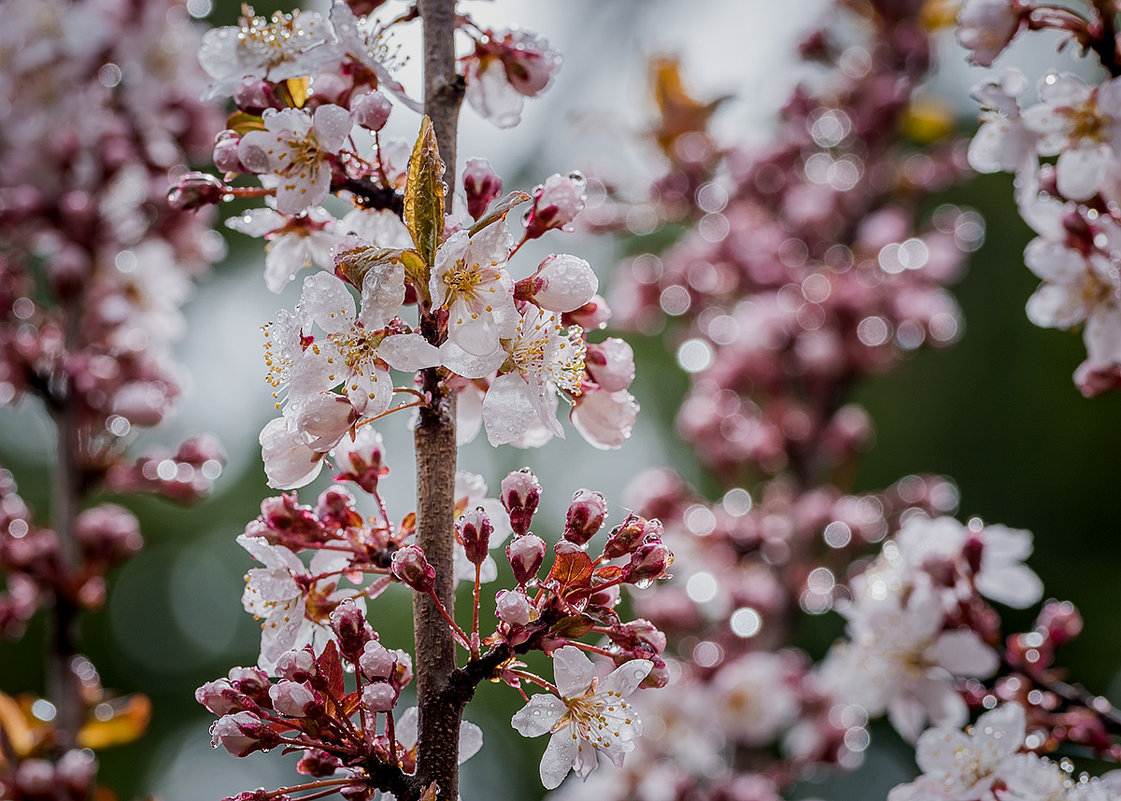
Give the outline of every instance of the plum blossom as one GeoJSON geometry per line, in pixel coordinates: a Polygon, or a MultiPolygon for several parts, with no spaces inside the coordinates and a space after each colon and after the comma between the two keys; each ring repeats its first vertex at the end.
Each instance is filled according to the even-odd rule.
{"type": "Polygon", "coordinates": [[[529,300],[544,309],[557,312],[571,312],[584,306],[595,294],[598,289],[598,280],[588,262],[583,259],[567,254],[552,254],[542,261],[534,275],[518,282],[515,289],[517,298],[529,300]]]}
{"type": "MultiPolygon", "coordinates": [[[[455,515],[457,520],[469,511],[481,509],[489,519],[493,528],[488,545],[489,549],[500,548],[512,532],[508,516],[497,498],[488,497],[488,486],[482,476],[469,472],[461,471],[456,473],[455,482],[455,515]]],[[[457,581],[475,581],[475,566],[467,557],[464,546],[457,538],[453,550],[455,576],[457,581]]],[[[485,582],[494,581],[498,576],[497,565],[492,557],[488,555],[480,565],[480,581],[485,582]]]]}
{"type": "Polygon", "coordinates": [[[297,214],[312,205],[322,203],[329,192],[332,173],[331,157],[342,147],[353,127],[349,111],[337,105],[322,105],[311,116],[304,111],[290,108],[279,111],[267,108],[263,114],[264,131],[251,131],[243,136],[238,146],[238,158],[250,172],[275,174],[279,179],[276,198],[277,211],[287,214],[297,214]]]}
{"type": "Polygon", "coordinates": [[[1008,45],[1019,31],[1028,8],[1018,0],[965,0],[958,15],[959,28],[956,34],[960,45],[970,51],[969,63],[981,66],[991,66],[994,60],[1008,45]]]}
{"type": "Polygon", "coordinates": [[[284,215],[271,208],[252,209],[237,217],[228,218],[226,225],[231,229],[250,236],[266,239],[265,276],[266,285],[271,292],[279,292],[300,270],[313,264],[325,270],[333,270],[332,251],[342,238],[336,233],[337,220],[320,207],[312,206],[295,218],[284,215]]]}
{"type": "Polygon", "coordinates": [[[515,441],[538,423],[553,435],[563,437],[564,433],[555,414],[555,390],[578,393],[584,369],[585,346],[578,326],[563,329],[556,314],[531,306],[518,321],[515,335],[504,345],[512,369],[494,379],[483,403],[483,417],[488,439],[493,446],[515,441]]]}
{"type": "Polygon", "coordinates": [[[933,728],[923,733],[917,743],[916,759],[924,774],[917,782],[897,788],[889,798],[893,800],[910,797],[927,788],[937,788],[937,798],[949,801],[967,801],[971,799],[994,799],[991,787],[1025,741],[1025,718],[1023,708],[1015,703],[1008,703],[981,716],[973,727],[965,732],[955,728],[933,728]]]}
{"type": "Polygon", "coordinates": [[[509,258],[512,241],[507,224],[503,221],[486,228],[473,236],[463,230],[455,232],[440,247],[436,253],[429,288],[433,304],[447,308],[449,316],[448,340],[469,354],[485,357],[498,350],[499,340],[512,336],[518,323],[518,315],[513,300],[513,281],[503,267],[509,258]]]}
{"type": "Polygon", "coordinates": [[[520,121],[525,97],[535,97],[547,88],[561,65],[561,57],[545,39],[528,31],[512,30],[499,33],[491,31],[486,38],[476,43],[476,52],[467,59],[465,74],[467,84],[466,99],[475,111],[498,127],[505,128],[517,125],[520,121]]]}
{"type": "Polygon", "coordinates": [[[1072,200],[1086,200],[1095,194],[1108,167],[1115,160],[1121,141],[1121,118],[1114,117],[1109,111],[1121,107],[1121,79],[1108,80],[1093,88],[1072,73],[1052,74],[1044,77],[1039,86],[1040,102],[1022,111],[1025,126],[1039,136],[1036,146],[1040,156],[1058,156],[1056,167],[1057,188],[1060,194],[1072,200]]]}
{"type": "Polygon", "coordinates": [[[546,789],[556,789],[571,769],[585,779],[597,766],[596,751],[601,752],[620,768],[625,755],[634,749],[636,739],[641,733],[641,722],[630,704],[626,700],[651,671],[653,664],[650,660],[636,659],[625,662],[602,680],[596,677],[593,663],[575,646],[563,646],[553,653],[555,682],[559,697],[544,693],[533,696],[527,705],[513,716],[512,725],[523,736],[536,737],[550,732],[552,736],[540,763],[540,777],[546,789]]]}
{"type": "Polygon", "coordinates": [[[289,549],[281,545],[270,545],[263,537],[253,536],[251,529],[237,538],[237,542],[265,567],[251,569],[246,576],[246,588],[241,599],[247,612],[262,620],[262,638],[258,666],[269,674],[275,670],[278,660],[285,652],[308,645],[320,650],[332,636],[329,621],[329,613],[345,599],[351,599],[364,610],[364,601],[357,590],[337,589],[338,575],[314,577],[341,572],[348,563],[347,554],[339,551],[320,550],[313,556],[308,567],[289,549]]]}
{"type": "Polygon", "coordinates": [[[968,162],[973,169],[981,173],[1006,172],[1017,172],[1034,169],[1036,162],[1035,144],[1037,135],[1024,124],[1018,99],[1027,87],[1027,79],[1020,70],[1008,69],[998,81],[989,81],[975,87],[971,95],[982,106],[981,125],[968,146],[968,162]]]}
{"type": "Polygon", "coordinates": [[[277,12],[270,17],[254,16],[244,20],[244,25],[213,28],[204,34],[198,55],[199,61],[205,71],[215,82],[206,95],[206,100],[230,95],[238,81],[249,76],[279,81],[313,74],[331,55],[325,47],[331,36],[327,23],[315,12],[297,11],[288,14],[277,12]]]}
{"type": "Polygon", "coordinates": [[[639,404],[631,393],[625,390],[611,392],[595,387],[586,389],[576,399],[569,417],[574,426],[587,442],[600,449],[613,449],[621,447],[629,437],[637,419],[639,404]]]}

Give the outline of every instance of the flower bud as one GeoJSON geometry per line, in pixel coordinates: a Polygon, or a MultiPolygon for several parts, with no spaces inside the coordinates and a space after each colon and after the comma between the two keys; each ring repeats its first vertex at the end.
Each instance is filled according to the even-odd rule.
{"type": "Polygon", "coordinates": [[[255,751],[271,748],[279,744],[279,735],[274,731],[256,714],[246,711],[224,716],[214,723],[210,730],[212,737],[212,747],[216,748],[221,744],[232,756],[243,757],[255,751]]]}
{"type": "Polygon", "coordinates": [[[542,261],[535,274],[517,282],[515,286],[515,297],[520,300],[527,300],[546,310],[563,313],[573,311],[582,307],[594,296],[598,288],[598,279],[586,260],[567,254],[552,254],[542,261]]]}
{"type": "Polygon", "coordinates": [[[72,798],[90,798],[97,772],[97,761],[90,750],[82,748],[76,748],[68,751],[59,759],[56,765],[56,776],[71,793],[72,798]]]}
{"type": "Polygon", "coordinates": [[[394,708],[398,695],[397,690],[390,684],[386,682],[376,682],[364,687],[362,694],[362,703],[369,710],[373,712],[389,712],[394,708]]]}
{"type": "Polygon", "coordinates": [[[107,503],[82,511],[76,519],[76,534],[86,558],[107,563],[112,563],[138,552],[143,547],[143,540],[136,517],[128,510],[115,504],[107,503]]]}
{"type": "Polygon", "coordinates": [[[205,206],[219,203],[222,199],[226,192],[226,186],[222,181],[208,174],[204,173],[191,171],[183,174],[173,184],[168,193],[168,202],[173,208],[181,210],[195,210],[205,206]]]}
{"type": "Polygon", "coordinates": [[[579,325],[584,331],[591,331],[604,328],[611,315],[611,311],[604,298],[597,294],[583,306],[572,311],[562,314],[562,326],[579,325]]]}
{"type": "Polygon", "coordinates": [[[396,659],[396,663],[393,675],[390,680],[396,688],[400,689],[408,685],[413,680],[413,668],[411,655],[407,652],[401,649],[397,649],[392,652],[396,659]]]}
{"type": "Polygon", "coordinates": [[[358,661],[359,667],[364,677],[369,680],[387,679],[393,675],[397,662],[395,653],[386,648],[376,640],[371,640],[366,643],[363,651],[358,661]]]}
{"type": "Polygon", "coordinates": [[[554,174],[535,190],[533,205],[527,213],[525,220],[525,236],[529,239],[536,239],[549,230],[559,228],[571,231],[571,224],[586,203],[586,181],[580,173],[575,172],[566,177],[559,174],[554,174]]]}
{"type": "Polygon", "coordinates": [[[212,154],[212,160],[217,168],[224,173],[239,173],[245,171],[238,157],[238,146],[241,138],[236,132],[227,129],[220,132],[216,137],[212,154]]]}
{"type": "Polygon", "coordinates": [[[672,552],[661,542],[654,542],[642,545],[632,554],[631,561],[624,569],[623,580],[628,583],[640,584],[664,577],[666,569],[672,564],[673,558],[672,552]]]}
{"type": "Polygon", "coordinates": [[[640,517],[634,516],[613,530],[604,550],[604,556],[610,560],[633,552],[646,542],[648,537],[653,540],[660,541],[663,530],[661,522],[656,519],[648,520],[640,517]]]}
{"type": "Polygon", "coordinates": [[[500,195],[502,188],[501,178],[496,174],[488,160],[480,158],[475,158],[467,160],[463,174],[463,184],[467,201],[468,212],[473,219],[478,220],[484,215],[491,202],[500,195]]]}
{"type": "Polygon", "coordinates": [[[1036,622],[1036,629],[1045,633],[1055,647],[1059,647],[1073,639],[1081,633],[1083,624],[1079,610],[1070,601],[1048,601],[1041,610],[1036,622]]]}
{"type": "Polygon", "coordinates": [[[268,675],[257,667],[234,667],[229,670],[228,679],[235,690],[247,696],[257,703],[263,705],[267,705],[269,701],[268,691],[271,686],[268,675]]]}
{"type": "Polygon", "coordinates": [[[249,700],[246,696],[234,689],[230,681],[223,679],[208,682],[196,689],[195,698],[197,702],[219,716],[246,709],[245,702],[249,700]]]}
{"type": "Polygon", "coordinates": [[[321,703],[318,699],[317,695],[308,684],[284,680],[279,682],[271,687],[269,693],[274,708],[280,715],[299,718],[313,716],[321,703]]]}
{"type": "Polygon", "coordinates": [[[592,379],[605,391],[614,392],[627,389],[635,378],[635,367],[633,351],[630,345],[624,340],[612,337],[599,344],[589,343],[586,348],[585,367],[592,379]]]}
{"type": "Polygon", "coordinates": [[[394,575],[417,592],[428,593],[433,590],[435,579],[435,570],[428,562],[422,550],[417,545],[408,545],[393,554],[391,569],[394,575]]]}
{"type": "Polygon", "coordinates": [[[346,600],[338,605],[330,614],[329,619],[331,628],[337,636],[340,652],[344,657],[352,662],[356,662],[363,651],[364,647],[373,637],[373,632],[362,610],[351,600],[346,600]]]}
{"type": "Polygon", "coordinates": [[[523,30],[512,30],[498,36],[491,31],[491,47],[501,61],[509,84],[520,94],[530,97],[536,96],[547,88],[561,65],[561,56],[544,38],[532,32],[523,30]]]}
{"type": "MultiPolygon", "coordinates": [[[[297,771],[303,775],[321,778],[332,776],[340,766],[340,761],[335,757],[323,751],[311,749],[306,751],[297,764],[297,771]]],[[[272,801],[274,796],[267,796],[261,801],[272,801]]]]}
{"type": "Polygon", "coordinates": [[[233,99],[238,108],[251,114],[260,115],[266,108],[276,108],[280,106],[269,82],[260,77],[246,76],[237,83],[233,90],[233,99]]]}
{"type": "Polygon", "coordinates": [[[536,617],[535,610],[528,598],[521,591],[514,591],[500,590],[496,596],[496,615],[501,621],[514,626],[525,626],[536,617]]]}
{"type": "Polygon", "coordinates": [[[277,660],[275,671],[277,676],[291,681],[299,682],[310,681],[318,675],[318,668],[316,664],[314,653],[308,648],[285,651],[277,660]]]}
{"type": "Polygon", "coordinates": [[[493,526],[482,507],[464,513],[457,522],[457,534],[465,550],[468,561],[476,565],[480,565],[487,559],[490,537],[493,532],[493,526]]]}
{"type": "Polygon", "coordinates": [[[535,579],[546,554],[546,545],[537,535],[527,534],[517,537],[506,547],[506,553],[512,567],[516,579],[520,585],[524,585],[535,579]]]}
{"type": "Polygon", "coordinates": [[[607,501],[601,493],[582,488],[573,494],[573,499],[567,511],[563,538],[583,548],[603,525],[607,510],[607,501]]]}
{"type": "Polygon", "coordinates": [[[515,535],[522,535],[528,532],[534,514],[538,506],[541,492],[541,485],[529,467],[512,472],[502,481],[500,491],[500,501],[509,514],[511,527],[515,535]]]}
{"type": "Polygon", "coordinates": [[[358,428],[353,439],[344,436],[332,452],[339,472],[334,479],[353,481],[368,493],[375,493],[380,478],[388,475],[389,469],[384,463],[384,448],[382,438],[379,432],[369,425],[358,428]]]}
{"type": "Polygon", "coordinates": [[[390,102],[380,91],[374,90],[355,99],[350,103],[351,116],[354,122],[372,131],[380,131],[385,125],[393,108],[390,102]]]}

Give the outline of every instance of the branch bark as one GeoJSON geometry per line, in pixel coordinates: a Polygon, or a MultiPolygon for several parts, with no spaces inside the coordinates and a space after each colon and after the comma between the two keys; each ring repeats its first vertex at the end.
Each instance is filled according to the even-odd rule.
{"type": "MultiPolygon", "coordinates": [[[[435,367],[422,371],[422,390],[429,401],[420,407],[414,435],[417,471],[417,541],[436,573],[435,593],[450,613],[454,613],[454,581],[453,563],[456,450],[454,394],[448,391],[435,367]]],[[[456,665],[456,642],[433,601],[418,593],[414,597],[414,620],[418,706],[418,733],[417,778],[421,787],[436,782],[442,799],[456,799],[458,791],[458,740],[463,704],[449,703],[448,686],[456,665]]],[[[463,81],[457,76],[454,50],[455,0],[420,0],[419,8],[424,28],[425,111],[431,120],[445,168],[445,185],[448,195],[455,179],[457,118],[463,95],[463,81]]],[[[420,331],[430,343],[439,344],[439,326],[430,308],[421,310],[420,331]]]]}

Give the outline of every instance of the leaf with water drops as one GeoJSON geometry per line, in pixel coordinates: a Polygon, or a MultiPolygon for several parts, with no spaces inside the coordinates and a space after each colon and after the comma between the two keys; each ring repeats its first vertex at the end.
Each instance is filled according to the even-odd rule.
{"type": "Polygon", "coordinates": [[[442,239],[444,224],[445,204],[444,200],[445,188],[443,181],[445,166],[441,158],[431,120],[425,115],[408,164],[404,203],[404,220],[417,250],[429,266],[433,263],[436,251],[442,239]]]}

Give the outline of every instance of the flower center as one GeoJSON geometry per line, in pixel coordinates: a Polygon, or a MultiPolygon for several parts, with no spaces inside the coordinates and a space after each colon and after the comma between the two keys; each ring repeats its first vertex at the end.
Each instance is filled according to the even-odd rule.
{"type": "Polygon", "coordinates": [[[295,25],[299,12],[288,14],[277,12],[269,18],[254,16],[238,32],[239,47],[248,52],[259,61],[271,68],[292,59],[308,48],[313,42],[309,41],[308,31],[316,26],[313,20],[307,27],[295,25]]]}

